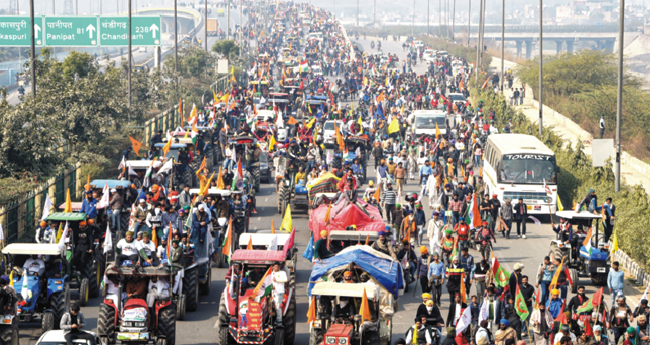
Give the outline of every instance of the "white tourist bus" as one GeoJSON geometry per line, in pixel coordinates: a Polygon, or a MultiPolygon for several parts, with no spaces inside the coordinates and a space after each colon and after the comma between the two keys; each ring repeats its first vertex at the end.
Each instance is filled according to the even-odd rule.
{"type": "Polygon", "coordinates": [[[496,194],[502,203],[509,197],[512,201],[513,206],[521,197],[527,205],[529,214],[549,215],[556,213],[557,183],[557,173],[560,169],[556,167],[555,153],[534,136],[519,134],[496,134],[488,136],[484,150],[483,171],[483,177],[486,184],[486,195],[496,194]]]}

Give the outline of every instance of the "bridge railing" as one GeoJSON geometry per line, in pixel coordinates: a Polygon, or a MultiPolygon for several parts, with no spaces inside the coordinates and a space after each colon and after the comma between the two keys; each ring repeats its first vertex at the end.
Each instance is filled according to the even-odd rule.
{"type": "MultiPolygon", "coordinates": [[[[606,25],[557,25],[549,26],[545,25],[543,28],[544,33],[607,33],[618,32],[618,24],[608,24],[606,25]]],[[[508,25],[504,27],[506,33],[539,33],[539,25],[508,25]]],[[[501,26],[486,26],[484,32],[489,33],[501,33],[501,26]]],[[[469,31],[474,34],[478,32],[478,26],[472,26],[469,31]]],[[[466,28],[464,28],[464,29],[466,33],[466,28]]]]}

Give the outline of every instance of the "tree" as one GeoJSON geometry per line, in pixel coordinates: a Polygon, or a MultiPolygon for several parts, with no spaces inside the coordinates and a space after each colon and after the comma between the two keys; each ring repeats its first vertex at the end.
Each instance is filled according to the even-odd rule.
{"type": "Polygon", "coordinates": [[[78,78],[83,78],[87,76],[90,72],[97,72],[93,65],[94,57],[87,53],[82,53],[75,51],[71,51],[65,59],[63,63],[63,70],[65,78],[74,78],[75,76],[78,78]]]}
{"type": "Polygon", "coordinates": [[[224,56],[228,59],[231,55],[232,53],[237,54],[239,53],[239,48],[235,43],[233,40],[220,40],[222,41],[218,41],[213,45],[212,50],[213,51],[224,56]]]}

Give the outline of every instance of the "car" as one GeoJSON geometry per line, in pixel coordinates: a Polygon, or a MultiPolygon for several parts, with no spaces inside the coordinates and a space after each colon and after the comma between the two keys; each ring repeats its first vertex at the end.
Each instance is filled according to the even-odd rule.
{"type": "Polygon", "coordinates": [[[333,145],[335,141],[335,136],[334,125],[336,123],[340,130],[342,123],[341,121],[334,121],[330,120],[331,121],[326,121],[324,127],[323,136],[325,145],[333,145]]]}
{"type": "MultiPolygon", "coordinates": [[[[64,336],[63,330],[51,330],[42,334],[37,341],[36,345],[65,345],[66,343],[64,336]]],[[[94,338],[97,345],[108,345],[94,332],[86,332],[91,334],[94,338]]],[[[87,340],[80,339],[73,340],[73,344],[89,344],[87,340]]]]}

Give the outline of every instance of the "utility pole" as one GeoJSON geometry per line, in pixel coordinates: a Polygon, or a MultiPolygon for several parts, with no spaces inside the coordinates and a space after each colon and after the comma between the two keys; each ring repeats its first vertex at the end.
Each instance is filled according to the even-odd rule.
{"type": "Polygon", "coordinates": [[[427,0],[427,38],[429,38],[430,34],[430,0],[427,0]]]}
{"type": "Polygon", "coordinates": [[[441,6],[441,0],[439,0],[439,9],[438,16],[439,30],[438,35],[440,39],[442,37],[441,32],[442,21],[441,12],[442,7],[441,6]]]}
{"type": "Polygon", "coordinates": [[[485,22],[486,4],[487,6],[486,0],[482,0],[483,3],[481,15],[480,41],[481,42],[480,49],[480,61],[482,65],[482,57],[484,53],[484,32],[485,22]]]}
{"type": "Polygon", "coordinates": [[[357,8],[356,21],[356,25],[358,29],[359,26],[359,0],[357,0],[357,8]]]}
{"type": "Polygon", "coordinates": [[[501,69],[500,88],[502,93],[504,93],[504,60],[504,52],[505,44],[504,40],[505,20],[505,0],[502,0],[502,18],[501,39],[501,69]]]}
{"type": "Polygon", "coordinates": [[[128,117],[129,123],[131,118],[130,114],[132,102],[132,9],[131,4],[132,6],[132,0],[128,0],[128,98],[129,112],[128,117]]]}
{"type": "Polygon", "coordinates": [[[376,0],[374,0],[373,7],[373,24],[377,23],[376,22],[376,0]]]}
{"type": "MultiPolygon", "coordinates": [[[[230,0],[227,0],[228,4],[227,5],[227,33],[226,35],[227,39],[230,39],[230,0]]],[[[178,0],[174,0],[176,1],[178,0]]]]}
{"type": "MultiPolygon", "coordinates": [[[[175,43],[174,47],[175,51],[175,72],[178,72],[178,29],[177,8],[177,1],[179,0],[174,0],[174,35],[175,43]]],[[[178,88],[178,79],[177,81],[177,90],[178,88]]]]}
{"type": "Polygon", "coordinates": [[[481,47],[480,36],[481,30],[482,16],[483,4],[483,0],[479,0],[480,4],[479,15],[479,23],[477,33],[477,51],[475,71],[475,80],[478,84],[479,80],[478,77],[480,69],[479,70],[480,62],[479,63],[481,47]]]}
{"type": "Polygon", "coordinates": [[[102,0],[99,0],[99,14],[102,15],[102,0]]]}
{"type": "Polygon", "coordinates": [[[413,2],[412,23],[412,37],[416,37],[414,35],[414,30],[415,14],[415,0],[413,2]]]}
{"type": "Polygon", "coordinates": [[[470,43],[471,25],[471,0],[469,0],[468,19],[468,23],[467,46],[469,49],[470,43]]]}
{"type": "Polygon", "coordinates": [[[623,84],[623,61],[624,39],[625,0],[621,0],[620,5],[619,31],[618,59],[619,57],[618,69],[617,103],[616,120],[616,151],[615,174],[615,192],[620,192],[620,179],[621,171],[620,167],[621,149],[621,128],[622,106],[623,98],[622,94],[623,84]]]}
{"type": "Polygon", "coordinates": [[[539,95],[538,99],[539,103],[539,137],[541,138],[543,130],[542,116],[543,112],[543,95],[542,91],[543,71],[543,0],[539,0],[539,61],[539,95]]]}
{"type": "Polygon", "coordinates": [[[55,16],[56,12],[56,0],[52,0],[52,7],[53,13],[55,16]]]}
{"type": "Polygon", "coordinates": [[[452,23],[452,42],[454,42],[455,38],[455,12],[456,0],[454,0],[453,5],[452,23]]]}
{"type": "MultiPolygon", "coordinates": [[[[206,55],[206,59],[207,59],[208,47],[208,36],[207,31],[208,11],[208,1],[206,0],[204,2],[205,6],[204,17],[204,24],[205,22],[204,29],[204,43],[206,55]]],[[[207,74],[207,60],[206,62],[206,76],[207,74]]]]}
{"type": "Polygon", "coordinates": [[[241,46],[241,50],[240,48],[239,52],[240,58],[243,54],[243,51],[242,51],[244,47],[243,42],[243,0],[240,0],[240,16],[239,35],[239,39],[241,46]]]}
{"type": "Polygon", "coordinates": [[[31,87],[32,95],[35,100],[36,94],[36,74],[35,59],[36,61],[35,52],[35,30],[34,26],[35,22],[34,18],[35,14],[34,7],[34,0],[30,0],[30,9],[31,29],[30,27],[31,33],[31,54],[30,58],[31,78],[31,87]]]}

